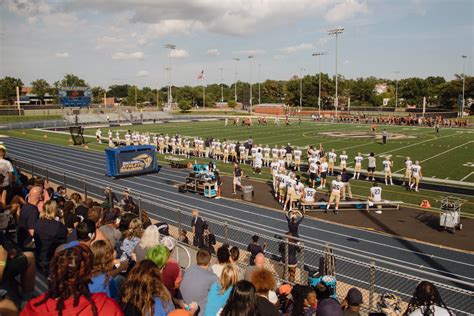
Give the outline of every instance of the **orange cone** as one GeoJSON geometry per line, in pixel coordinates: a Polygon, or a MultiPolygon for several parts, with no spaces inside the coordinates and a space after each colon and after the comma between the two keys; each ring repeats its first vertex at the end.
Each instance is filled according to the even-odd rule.
{"type": "Polygon", "coordinates": [[[425,208],[431,208],[431,206],[428,200],[426,200],[426,199],[422,201],[420,205],[420,207],[425,208]]]}

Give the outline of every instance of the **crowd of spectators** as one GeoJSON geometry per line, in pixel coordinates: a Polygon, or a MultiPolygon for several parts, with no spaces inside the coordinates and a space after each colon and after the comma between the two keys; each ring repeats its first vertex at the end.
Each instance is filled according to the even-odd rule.
{"type": "MultiPolygon", "coordinates": [[[[105,189],[103,201],[98,202],[89,198],[84,200],[77,192],[69,195],[63,187],[52,188],[44,178],[38,177],[29,178],[6,159],[0,159],[0,174],[4,180],[1,193],[3,198],[0,215],[0,272],[1,288],[0,315],[36,315],[112,315],[150,316],[155,315],[220,315],[224,316],[269,315],[315,315],[320,316],[359,315],[364,297],[358,288],[351,288],[342,302],[337,301],[329,286],[322,282],[313,287],[296,283],[295,272],[296,254],[300,249],[290,233],[285,238],[295,249],[287,248],[289,276],[285,281],[278,280],[268,266],[271,259],[265,254],[267,243],[261,243],[256,234],[245,251],[249,251],[249,263],[240,259],[242,249],[218,242],[205,219],[195,210],[192,215],[191,232],[181,230],[174,239],[169,233],[169,226],[165,223],[154,223],[145,215],[140,216],[129,190],[124,192],[120,201],[109,187],[105,189]],[[184,271],[172,255],[179,241],[196,250],[195,263],[184,271]],[[48,279],[45,293],[37,293],[38,279],[48,279]],[[212,254],[217,254],[217,261],[213,264],[212,254]]],[[[433,284],[421,282],[406,310],[407,315],[427,315],[430,310],[437,315],[450,315],[433,284]]],[[[380,304],[384,308],[401,309],[399,304],[380,304]]],[[[5,149],[0,146],[0,155],[5,156],[5,149]]]]}

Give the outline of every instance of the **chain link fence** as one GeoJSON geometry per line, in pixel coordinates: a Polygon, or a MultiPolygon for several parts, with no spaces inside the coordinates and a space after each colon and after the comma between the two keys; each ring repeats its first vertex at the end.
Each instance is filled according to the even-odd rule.
{"type": "MultiPolygon", "coordinates": [[[[335,288],[335,293],[338,299],[342,302],[350,288],[357,287],[363,294],[363,310],[367,312],[377,311],[377,303],[381,295],[387,292],[393,293],[401,298],[405,309],[418,283],[424,280],[431,281],[438,289],[446,305],[457,315],[471,315],[474,311],[474,288],[471,283],[439,274],[432,273],[409,267],[358,255],[334,245],[330,245],[333,252],[331,256],[334,263],[334,276],[337,281],[335,288]]],[[[210,230],[216,237],[216,249],[223,244],[227,244],[231,247],[235,246],[240,249],[239,265],[244,269],[249,263],[249,254],[247,247],[252,240],[252,235],[258,235],[260,244],[265,244],[266,267],[272,271],[280,282],[294,282],[306,284],[322,271],[322,264],[327,254],[324,249],[325,245],[314,241],[297,239],[290,241],[284,236],[274,234],[271,227],[254,226],[250,224],[236,226],[228,223],[225,218],[219,221],[205,218],[210,230]],[[289,247],[297,247],[296,256],[297,265],[293,268],[294,274],[294,280],[290,280],[289,247]]],[[[14,159],[14,165],[21,170],[34,176],[41,176],[66,188],[80,193],[86,198],[105,199],[104,188],[109,185],[115,192],[121,192],[125,187],[98,179],[83,179],[78,175],[65,172],[59,172],[23,159],[19,160],[14,159]]],[[[159,222],[166,222],[170,228],[170,234],[177,239],[181,230],[185,230],[192,244],[191,224],[193,218],[191,212],[193,206],[178,208],[168,206],[160,202],[159,196],[143,198],[135,195],[141,211],[146,211],[149,217],[159,222]]]]}

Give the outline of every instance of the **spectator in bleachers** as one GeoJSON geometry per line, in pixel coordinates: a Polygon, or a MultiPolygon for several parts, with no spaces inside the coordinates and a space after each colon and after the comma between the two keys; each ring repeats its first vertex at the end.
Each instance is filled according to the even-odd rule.
{"type": "Polygon", "coordinates": [[[238,316],[242,315],[249,316],[265,315],[260,312],[258,302],[258,297],[255,288],[251,282],[243,280],[238,282],[237,282],[233,288],[228,300],[219,315],[224,316],[238,316]]]}
{"type": "Polygon", "coordinates": [[[49,263],[54,254],[56,248],[61,244],[65,243],[68,232],[66,226],[56,219],[58,210],[56,202],[53,200],[48,200],[44,206],[44,211],[41,215],[39,220],[36,222],[34,230],[34,238],[37,262],[40,271],[46,275],[48,275],[49,269],[49,263]]]}
{"type": "Polygon", "coordinates": [[[171,255],[175,249],[177,241],[174,238],[169,236],[165,236],[160,243],[168,249],[170,254],[162,270],[162,278],[165,285],[174,299],[175,297],[177,301],[182,300],[181,295],[179,292],[179,288],[183,278],[181,268],[177,262],[173,259],[171,255]]]}
{"type": "Polygon", "coordinates": [[[130,272],[122,288],[121,303],[126,316],[159,315],[165,315],[174,309],[171,295],[163,283],[160,269],[152,260],[143,260],[136,265],[130,272]]]}
{"type": "Polygon", "coordinates": [[[101,240],[93,242],[90,247],[94,257],[93,267],[91,273],[91,282],[88,286],[91,293],[106,293],[108,297],[118,300],[119,298],[119,288],[114,278],[119,272],[127,269],[128,265],[128,261],[121,261],[118,271],[114,273],[114,250],[108,241],[101,240]]]}
{"type": "Polygon", "coordinates": [[[120,316],[124,315],[119,305],[112,299],[108,297],[103,293],[99,293],[91,294],[88,287],[89,282],[93,265],[93,254],[87,246],[83,245],[79,245],[59,252],[52,258],[50,269],[50,276],[47,292],[29,301],[25,308],[20,315],[23,316],[34,316],[38,315],[47,316],[61,315],[96,316],[101,315],[120,316]]]}
{"type": "Polygon", "coordinates": [[[436,287],[430,282],[426,281],[422,281],[417,286],[407,308],[404,315],[414,316],[435,315],[443,316],[448,315],[453,315],[449,310],[443,301],[436,287]]]}
{"type": "Polygon", "coordinates": [[[189,240],[187,236],[187,231],[183,229],[178,233],[180,234],[179,237],[179,241],[185,244],[189,244],[189,240]]]}
{"type": "Polygon", "coordinates": [[[343,314],[343,310],[342,312],[341,306],[337,300],[331,297],[318,302],[318,306],[316,312],[317,316],[342,316],[343,314]]]}
{"type": "Polygon", "coordinates": [[[291,291],[292,299],[289,306],[287,311],[288,315],[295,316],[315,316],[316,314],[317,300],[315,291],[311,287],[302,285],[296,284],[291,291]]]}
{"type": "Polygon", "coordinates": [[[255,271],[262,269],[265,267],[265,257],[263,253],[260,253],[256,255],[253,266],[247,266],[247,267],[244,272],[244,279],[248,281],[251,281],[252,275],[255,271]]]}
{"type": "Polygon", "coordinates": [[[341,305],[343,309],[343,315],[346,316],[359,316],[360,314],[360,306],[363,302],[363,300],[362,293],[356,288],[351,288],[348,292],[346,296],[346,297],[341,305]]]}
{"type": "Polygon", "coordinates": [[[4,176],[3,177],[3,181],[0,184],[0,189],[8,191],[10,187],[14,182],[13,172],[14,172],[13,166],[11,162],[9,160],[5,159],[6,153],[6,151],[4,147],[0,147],[0,175],[4,176]]]}
{"type": "Polygon", "coordinates": [[[234,265],[239,272],[239,280],[243,279],[244,278],[243,271],[240,265],[239,264],[240,251],[238,247],[234,246],[229,250],[230,256],[230,263],[234,265]]]}
{"type": "Polygon", "coordinates": [[[162,269],[165,265],[168,260],[169,256],[169,251],[166,247],[162,245],[158,245],[158,246],[153,247],[148,250],[146,255],[146,259],[150,260],[156,264],[158,268],[162,269]]]}
{"type": "Polygon", "coordinates": [[[199,249],[196,255],[196,265],[193,265],[185,271],[180,288],[184,301],[189,302],[196,301],[199,307],[198,314],[203,315],[207,302],[207,295],[212,285],[219,280],[216,275],[208,270],[211,258],[211,254],[207,250],[199,249]]]}
{"type": "Polygon", "coordinates": [[[19,247],[23,249],[32,249],[34,244],[33,238],[34,234],[35,228],[36,223],[39,218],[39,212],[38,205],[43,198],[43,191],[42,187],[34,186],[29,192],[27,202],[23,206],[20,211],[19,219],[17,227],[17,242],[19,247]]]}
{"type": "Polygon", "coordinates": [[[80,221],[81,223],[81,218],[80,218],[74,213],[75,206],[74,202],[71,200],[65,202],[64,206],[61,208],[62,212],[62,220],[69,232],[71,232],[80,221]]]}
{"type": "MultiPolygon", "coordinates": [[[[93,207],[93,200],[89,198],[87,199],[86,199],[81,203],[80,204],[76,202],[76,206],[75,213],[77,216],[82,216],[83,219],[88,218],[88,214],[89,210],[93,207]]],[[[72,198],[74,194],[72,194],[71,197],[72,198]]]]}
{"type": "Polygon", "coordinates": [[[92,220],[86,219],[83,222],[79,223],[73,231],[67,236],[66,244],[59,246],[56,250],[56,253],[66,248],[75,246],[82,243],[88,246],[96,239],[96,232],[97,232],[95,224],[92,220]]]}
{"type": "Polygon", "coordinates": [[[229,264],[224,267],[219,281],[212,284],[207,297],[207,303],[204,312],[203,316],[213,316],[217,315],[220,309],[225,305],[227,300],[229,297],[233,287],[238,281],[238,271],[233,265],[229,264]]]}
{"type": "Polygon", "coordinates": [[[134,250],[135,256],[135,260],[138,262],[144,260],[146,256],[147,251],[151,248],[160,244],[160,235],[158,227],[154,225],[150,225],[145,229],[140,242],[136,246],[134,250]]]}
{"type": "Polygon", "coordinates": [[[255,235],[253,235],[252,238],[252,242],[248,245],[247,249],[250,253],[249,261],[249,265],[251,266],[255,264],[255,257],[260,253],[264,253],[266,245],[266,243],[263,244],[263,246],[258,243],[259,239],[259,236],[255,235]]]}
{"type": "Polygon", "coordinates": [[[116,243],[120,240],[122,234],[121,233],[118,229],[119,220],[118,217],[118,212],[115,208],[106,212],[103,217],[103,221],[102,221],[104,225],[100,226],[99,230],[111,243],[114,248],[115,248],[116,243]]]}
{"type": "MultiPolygon", "coordinates": [[[[14,296],[9,293],[20,293],[16,287],[18,283],[13,281],[19,276],[22,296],[21,300],[26,301],[33,297],[33,293],[35,285],[36,272],[35,255],[31,252],[22,252],[16,249],[15,245],[2,233],[0,233],[0,288],[7,290],[7,298],[16,299],[14,296]]],[[[10,304],[6,304],[7,309],[10,304]]]]}
{"type": "Polygon", "coordinates": [[[258,295],[257,299],[259,315],[262,316],[278,316],[279,314],[278,310],[274,304],[269,301],[269,293],[276,288],[276,282],[272,272],[266,269],[261,269],[256,271],[252,274],[251,281],[255,288],[258,295]]]}
{"type": "Polygon", "coordinates": [[[120,255],[120,259],[123,261],[131,259],[132,253],[136,247],[140,240],[143,234],[143,230],[142,223],[138,218],[133,218],[130,222],[127,230],[123,234],[123,238],[118,242],[120,255]]]}
{"type": "Polygon", "coordinates": [[[230,260],[230,253],[228,247],[228,245],[222,245],[217,251],[217,257],[218,263],[211,266],[211,271],[216,274],[217,277],[220,278],[223,269],[226,265],[231,263],[230,260]]]}

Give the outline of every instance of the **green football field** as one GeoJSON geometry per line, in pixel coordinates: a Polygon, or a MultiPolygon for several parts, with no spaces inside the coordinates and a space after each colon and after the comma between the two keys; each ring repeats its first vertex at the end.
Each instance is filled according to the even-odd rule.
{"type": "MultiPolygon", "coordinates": [[[[349,161],[352,162],[355,155],[359,152],[365,155],[373,151],[377,157],[377,170],[382,171],[382,160],[389,154],[394,162],[393,173],[403,173],[404,159],[408,156],[421,162],[423,177],[422,181],[429,181],[430,179],[453,180],[458,182],[447,184],[452,187],[470,187],[474,181],[474,129],[441,129],[437,136],[433,128],[389,126],[385,127],[390,134],[388,144],[383,145],[381,139],[375,138],[369,132],[369,126],[364,124],[339,124],[304,122],[300,125],[295,121],[289,126],[276,126],[272,122],[265,126],[224,126],[224,121],[220,121],[192,122],[174,122],[151,125],[135,125],[110,128],[114,131],[119,129],[122,139],[126,130],[174,135],[212,137],[224,140],[242,141],[252,137],[256,144],[269,145],[270,147],[291,144],[302,148],[311,145],[318,147],[320,143],[328,151],[334,147],[339,155],[344,149],[349,156],[349,161]]],[[[403,201],[418,206],[423,199],[429,199],[435,211],[439,205],[434,200],[446,193],[424,189],[419,192],[408,191],[402,186],[389,186],[384,189],[384,198],[403,201]]],[[[0,134],[26,138],[61,145],[71,145],[68,133],[40,130],[15,130],[2,132],[0,134]]],[[[103,151],[106,144],[95,144],[95,128],[88,128],[85,132],[89,150],[103,151]]],[[[371,184],[367,181],[354,181],[352,186],[355,194],[361,196],[367,196],[371,184]]],[[[474,197],[460,194],[451,194],[467,200],[462,212],[474,214],[474,197]]],[[[267,180],[271,179],[267,169],[260,175],[253,175],[250,168],[245,165],[244,169],[251,177],[267,180]]],[[[219,169],[225,173],[232,173],[231,165],[218,163],[219,169]]],[[[102,134],[105,138],[109,128],[103,127],[102,134]]],[[[381,133],[384,127],[378,126],[377,134],[381,133]]],[[[163,163],[165,158],[159,154],[158,159],[163,163]]],[[[362,168],[366,167],[365,160],[362,168]]]]}

